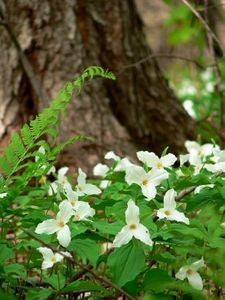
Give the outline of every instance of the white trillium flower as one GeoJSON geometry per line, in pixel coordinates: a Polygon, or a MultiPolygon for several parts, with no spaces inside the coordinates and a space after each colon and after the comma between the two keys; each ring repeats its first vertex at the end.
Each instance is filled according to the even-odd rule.
{"type": "Polygon", "coordinates": [[[51,196],[57,193],[58,189],[58,187],[64,188],[66,185],[70,185],[70,184],[67,178],[66,173],[68,172],[69,168],[67,167],[63,167],[59,169],[57,173],[57,178],[54,182],[50,184],[48,193],[50,197],[51,196]]]}
{"type": "Polygon", "coordinates": [[[96,185],[92,184],[86,183],[86,178],[87,176],[79,167],[78,172],[79,174],[77,180],[77,191],[79,194],[79,196],[86,194],[87,195],[96,195],[101,193],[101,191],[96,185]]]}
{"type": "Polygon", "coordinates": [[[142,191],[142,194],[146,197],[148,201],[152,199],[156,196],[157,192],[156,187],[157,186],[164,180],[168,178],[168,173],[163,170],[158,170],[152,169],[151,171],[147,172],[142,167],[138,166],[133,166],[129,168],[126,171],[125,181],[130,185],[134,183],[140,186],[142,191]]]}
{"type": "Polygon", "coordinates": [[[165,218],[169,220],[172,220],[185,223],[185,224],[189,224],[189,219],[185,217],[184,213],[182,213],[176,210],[176,203],[175,198],[177,194],[175,190],[173,189],[171,189],[167,191],[164,197],[164,207],[160,209],[157,211],[157,215],[159,219],[163,219],[165,218]]]}
{"type": "Polygon", "coordinates": [[[78,200],[79,198],[79,193],[77,191],[73,191],[71,185],[69,184],[70,185],[65,185],[64,189],[65,191],[65,193],[67,200],[62,201],[59,206],[59,208],[61,207],[62,203],[67,202],[71,205],[71,208],[75,210],[79,205],[80,201],[78,200]]]}
{"type": "MultiPolygon", "coordinates": [[[[37,152],[42,154],[43,155],[46,153],[45,148],[42,146],[40,146],[37,152]]],[[[55,173],[56,169],[55,170],[55,166],[52,166],[47,173],[47,175],[52,174],[50,173],[55,173]]],[[[35,156],[35,162],[37,162],[40,158],[40,156],[35,156]]],[[[42,168],[40,169],[44,169],[48,166],[44,165],[40,167],[42,168]]]]}
{"type": "Polygon", "coordinates": [[[186,149],[187,149],[190,154],[194,152],[198,153],[199,156],[208,156],[212,154],[213,153],[214,145],[215,144],[208,143],[201,145],[198,143],[194,141],[186,141],[185,144],[186,149]]]}
{"type": "MultiPolygon", "coordinates": [[[[109,171],[109,167],[108,166],[104,164],[99,163],[94,167],[93,172],[93,174],[96,176],[104,177],[106,176],[108,171],[109,171]]],[[[102,189],[106,189],[111,183],[111,181],[107,180],[102,180],[100,184],[100,188],[102,189]]]]}
{"type": "Polygon", "coordinates": [[[202,257],[201,260],[194,262],[193,264],[181,267],[179,271],[175,275],[176,278],[182,280],[183,280],[186,278],[187,278],[191,286],[196,289],[201,290],[203,289],[203,282],[201,277],[199,273],[197,272],[199,268],[206,266],[202,257]]]}
{"type": "MultiPolygon", "coordinates": [[[[63,260],[64,256],[58,253],[53,253],[53,252],[50,248],[44,247],[40,247],[36,249],[43,255],[42,269],[44,269],[51,268],[55,263],[60,262],[63,260]]],[[[72,257],[70,253],[68,252],[60,252],[63,254],[69,257],[72,257]]]]}
{"type": "Polygon", "coordinates": [[[74,219],[77,221],[89,221],[89,219],[87,218],[93,217],[95,215],[95,211],[94,209],[90,207],[89,203],[83,201],[79,201],[79,204],[75,211],[74,215],[74,219]]]}
{"type": "Polygon", "coordinates": [[[172,166],[176,161],[177,160],[176,156],[170,153],[159,158],[155,153],[146,151],[138,151],[137,154],[138,159],[149,167],[150,167],[154,169],[163,170],[164,168],[168,168],[172,166]]]}
{"type": "Polygon", "coordinates": [[[128,158],[122,158],[122,159],[112,151],[111,151],[109,152],[105,155],[105,159],[111,159],[115,161],[116,162],[117,162],[116,166],[114,170],[115,171],[126,171],[127,168],[134,165],[133,162],[132,164],[128,158]]]}
{"type": "Polygon", "coordinates": [[[153,243],[150,237],[150,234],[148,230],[144,225],[140,224],[139,215],[139,207],[134,204],[136,203],[132,200],[128,200],[128,206],[125,213],[126,223],[126,224],[116,236],[113,242],[113,247],[119,247],[125,244],[129,243],[130,240],[134,237],[137,239],[150,246],[152,246],[153,243]]]}
{"type": "Polygon", "coordinates": [[[59,242],[63,247],[67,247],[69,244],[71,240],[71,235],[70,230],[67,224],[73,214],[73,210],[71,210],[71,205],[68,205],[67,201],[63,201],[65,202],[60,205],[60,210],[57,214],[55,219],[46,220],[40,223],[36,228],[35,232],[38,234],[42,234],[44,233],[49,235],[50,234],[57,233],[57,238],[59,242]]]}

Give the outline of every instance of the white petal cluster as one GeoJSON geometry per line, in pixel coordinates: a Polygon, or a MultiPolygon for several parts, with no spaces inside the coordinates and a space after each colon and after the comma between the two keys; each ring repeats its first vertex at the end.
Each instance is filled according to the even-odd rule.
{"type": "Polygon", "coordinates": [[[60,262],[63,260],[64,256],[71,257],[72,257],[70,253],[68,252],[60,252],[65,255],[62,255],[58,253],[53,253],[53,252],[50,248],[44,247],[40,247],[36,249],[41,253],[43,257],[42,267],[43,271],[45,269],[51,268],[55,263],[60,262]]]}
{"type": "Polygon", "coordinates": [[[168,178],[168,172],[162,169],[163,170],[157,169],[153,169],[147,172],[146,172],[144,168],[137,166],[134,165],[126,169],[126,174],[125,178],[126,182],[130,185],[134,183],[140,186],[142,191],[142,193],[146,198],[147,201],[154,199],[157,193],[156,187],[164,180],[168,178]]]}
{"type": "Polygon", "coordinates": [[[202,290],[203,288],[203,282],[201,277],[199,273],[197,272],[199,268],[201,268],[205,266],[204,260],[202,257],[201,259],[197,261],[190,265],[186,265],[180,268],[180,269],[175,275],[176,278],[182,280],[184,280],[186,277],[192,287],[198,290],[202,290]]]}
{"type": "Polygon", "coordinates": [[[185,217],[184,213],[180,212],[177,210],[176,209],[176,203],[175,198],[177,194],[175,190],[173,189],[171,189],[167,191],[164,197],[164,204],[163,208],[159,209],[157,212],[157,217],[160,219],[166,219],[172,221],[182,222],[186,224],[189,224],[189,219],[185,217]]]}
{"type": "Polygon", "coordinates": [[[145,226],[140,223],[139,214],[139,210],[138,206],[136,206],[134,201],[133,200],[129,200],[128,202],[128,206],[125,213],[126,224],[116,236],[113,242],[113,247],[119,247],[123,245],[128,243],[133,237],[141,241],[147,245],[152,246],[153,243],[151,239],[150,234],[148,230],[145,226]]]}

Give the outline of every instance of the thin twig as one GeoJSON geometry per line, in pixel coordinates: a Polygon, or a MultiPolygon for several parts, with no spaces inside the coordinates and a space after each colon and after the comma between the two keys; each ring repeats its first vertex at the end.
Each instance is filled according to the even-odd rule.
{"type": "MultiPolygon", "coordinates": [[[[209,50],[213,61],[215,74],[216,76],[216,82],[215,89],[220,101],[220,127],[223,128],[225,122],[224,117],[225,119],[225,106],[223,93],[221,89],[222,83],[222,76],[220,68],[218,62],[213,45],[213,38],[210,31],[208,29],[207,31],[207,37],[209,46],[209,50]]],[[[208,0],[204,0],[205,4],[205,8],[204,13],[207,24],[209,24],[208,15],[208,0]]]]}
{"type": "Polygon", "coordinates": [[[176,59],[186,61],[195,64],[199,69],[204,70],[209,67],[212,67],[212,65],[208,66],[205,67],[196,60],[184,56],[178,55],[176,55],[164,53],[161,53],[157,54],[151,54],[143,58],[138,61],[131,64],[127,65],[123,67],[122,67],[121,71],[116,74],[117,76],[124,72],[125,70],[133,67],[137,67],[142,64],[151,59],[156,58],[165,58],[176,59]]]}
{"type": "Polygon", "coordinates": [[[210,33],[212,37],[218,45],[220,48],[223,54],[224,57],[225,51],[224,53],[223,47],[220,41],[216,35],[212,30],[204,19],[194,7],[186,0],[182,0],[182,1],[192,12],[199,20],[203,25],[208,32],[210,32],[210,33]]]}
{"type": "Polygon", "coordinates": [[[102,282],[107,286],[109,286],[113,288],[118,291],[121,295],[125,296],[127,299],[131,300],[135,300],[135,298],[122,289],[117,285],[107,278],[102,276],[102,275],[92,269],[90,266],[86,265],[85,265],[73,257],[70,257],[64,253],[60,251],[51,245],[47,243],[38,237],[30,231],[26,229],[23,229],[25,233],[27,233],[29,236],[38,241],[45,246],[50,249],[54,252],[58,253],[68,260],[70,261],[81,268],[83,270],[93,275],[98,281],[102,282]]]}

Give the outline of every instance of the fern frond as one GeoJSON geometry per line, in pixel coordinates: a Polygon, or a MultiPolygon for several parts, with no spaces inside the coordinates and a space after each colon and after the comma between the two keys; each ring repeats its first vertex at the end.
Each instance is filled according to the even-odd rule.
{"type": "MultiPolygon", "coordinates": [[[[28,124],[24,125],[19,133],[14,134],[11,139],[9,146],[5,149],[4,154],[0,159],[0,166],[6,174],[8,176],[7,180],[9,180],[12,175],[19,170],[24,161],[27,157],[28,152],[33,148],[37,146],[37,142],[45,133],[50,132],[56,132],[55,129],[58,122],[59,118],[61,112],[65,111],[69,102],[70,102],[75,91],[80,92],[81,89],[86,82],[88,80],[98,76],[105,78],[114,80],[116,79],[115,75],[111,72],[107,71],[100,67],[94,66],[86,69],[77,79],[67,83],[63,89],[59,93],[56,99],[53,100],[48,108],[44,109],[37,117],[28,124]]],[[[61,145],[58,150],[63,149],[66,145],[71,143],[73,141],[70,140],[61,145]]]]}

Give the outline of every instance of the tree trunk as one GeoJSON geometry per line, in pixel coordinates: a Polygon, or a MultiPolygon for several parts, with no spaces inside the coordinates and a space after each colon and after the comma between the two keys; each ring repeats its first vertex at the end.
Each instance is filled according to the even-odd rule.
{"type": "MultiPolygon", "coordinates": [[[[151,53],[144,36],[142,23],[139,17],[133,0],[76,0],[45,0],[41,1],[29,0],[20,1],[10,0],[5,2],[9,23],[32,66],[36,74],[38,74],[48,94],[53,98],[64,83],[80,73],[86,66],[97,65],[109,69],[117,74],[117,82],[97,80],[89,84],[79,97],[75,97],[67,114],[61,118],[61,138],[65,139],[76,133],[84,133],[95,137],[95,143],[82,142],[67,150],[63,157],[64,162],[88,169],[101,159],[106,151],[113,150],[122,155],[133,156],[137,149],[147,149],[160,153],[166,146],[170,146],[170,150],[176,152],[183,149],[184,140],[195,138],[195,123],[187,114],[168,85],[155,59],[150,57],[151,53]]],[[[5,28],[1,26],[0,31],[1,36],[0,51],[1,55],[0,84],[0,95],[1,111],[0,120],[4,125],[4,130],[0,133],[2,137],[8,133],[9,124],[20,123],[47,105],[48,100],[38,98],[30,87],[30,83],[19,63],[19,57],[16,49],[5,28]],[[12,103],[14,107],[10,122],[6,122],[7,115],[2,108],[7,107],[8,113],[12,103]],[[26,117],[21,118],[21,110],[26,117]]]]}

